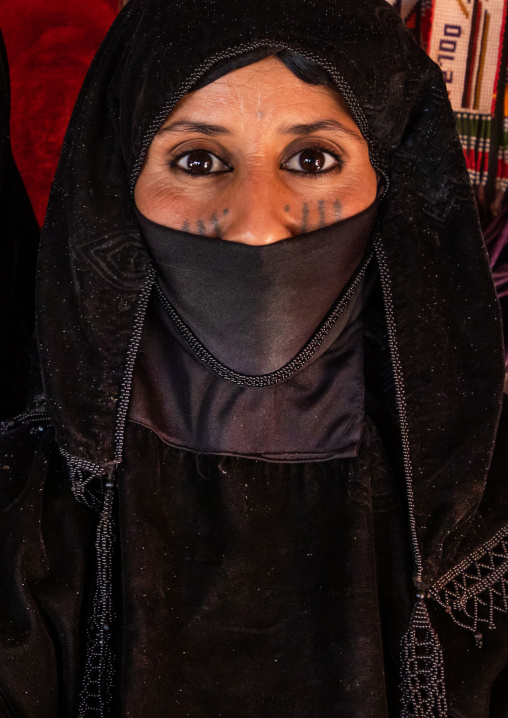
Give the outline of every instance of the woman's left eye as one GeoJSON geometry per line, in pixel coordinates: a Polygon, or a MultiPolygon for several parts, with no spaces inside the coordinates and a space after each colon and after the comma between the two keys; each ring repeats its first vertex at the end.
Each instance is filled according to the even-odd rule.
{"type": "Polygon", "coordinates": [[[332,153],[321,148],[307,148],[295,154],[286,162],[282,166],[283,168],[293,172],[312,174],[322,173],[333,168],[342,166],[341,159],[332,153]]]}

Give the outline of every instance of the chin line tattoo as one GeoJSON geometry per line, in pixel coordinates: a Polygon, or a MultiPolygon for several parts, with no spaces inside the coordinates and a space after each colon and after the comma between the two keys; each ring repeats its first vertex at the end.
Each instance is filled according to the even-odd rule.
{"type": "Polygon", "coordinates": [[[325,215],[325,202],[324,200],[320,200],[318,201],[319,221],[319,228],[323,228],[326,224],[325,215]]]}
{"type": "Polygon", "coordinates": [[[222,237],[222,234],[220,226],[218,221],[217,214],[213,213],[210,218],[215,234],[215,237],[220,238],[222,237]]]}
{"type": "Polygon", "coordinates": [[[335,219],[338,220],[341,218],[342,214],[342,206],[340,200],[336,199],[334,202],[334,211],[335,219]]]}
{"type": "Polygon", "coordinates": [[[301,227],[302,233],[306,233],[308,230],[309,208],[307,203],[304,203],[302,207],[302,218],[301,227]]]}

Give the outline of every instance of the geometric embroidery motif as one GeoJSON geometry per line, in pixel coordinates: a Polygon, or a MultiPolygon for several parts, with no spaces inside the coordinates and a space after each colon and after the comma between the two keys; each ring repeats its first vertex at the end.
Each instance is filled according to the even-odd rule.
{"type": "Polygon", "coordinates": [[[485,627],[491,630],[495,628],[495,620],[496,614],[508,615],[508,526],[505,526],[488,541],[480,546],[464,560],[440,578],[429,590],[429,595],[446,610],[454,622],[462,627],[474,632],[477,646],[481,647],[483,637],[479,629],[485,627]]]}
{"type": "Polygon", "coordinates": [[[146,250],[139,237],[133,231],[120,230],[111,232],[101,237],[83,240],[74,239],[73,246],[73,253],[77,260],[90,266],[101,279],[114,289],[121,291],[137,290],[140,284],[145,279],[148,268],[148,256],[146,250]]]}

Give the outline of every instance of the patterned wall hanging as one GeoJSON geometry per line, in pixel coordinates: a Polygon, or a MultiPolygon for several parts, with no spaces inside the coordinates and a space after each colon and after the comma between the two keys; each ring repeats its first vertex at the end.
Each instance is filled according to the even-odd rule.
{"type": "Polygon", "coordinates": [[[504,191],[508,184],[508,102],[503,79],[499,85],[500,75],[504,78],[506,73],[503,51],[508,0],[404,0],[390,0],[391,4],[398,10],[419,43],[441,67],[457,122],[457,126],[473,185],[486,185],[489,177],[498,191],[504,191]],[[504,94],[505,102],[496,105],[498,90],[504,94]],[[489,161],[491,149],[497,153],[497,163],[489,161]]]}
{"type": "Polygon", "coordinates": [[[425,49],[427,49],[430,36],[432,15],[433,0],[388,0],[400,14],[404,20],[406,24],[412,31],[419,44],[425,49]]]}

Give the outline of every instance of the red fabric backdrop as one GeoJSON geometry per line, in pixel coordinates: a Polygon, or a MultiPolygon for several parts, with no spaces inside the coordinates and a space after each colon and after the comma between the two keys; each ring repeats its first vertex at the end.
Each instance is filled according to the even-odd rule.
{"type": "Polygon", "coordinates": [[[56,166],[66,127],[80,87],[92,58],[117,13],[119,0],[0,0],[0,29],[4,37],[10,66],[11,84],[11,137],[14,156],[32,202],[39,224],[43,221],[51,182],[56,166]]]}

